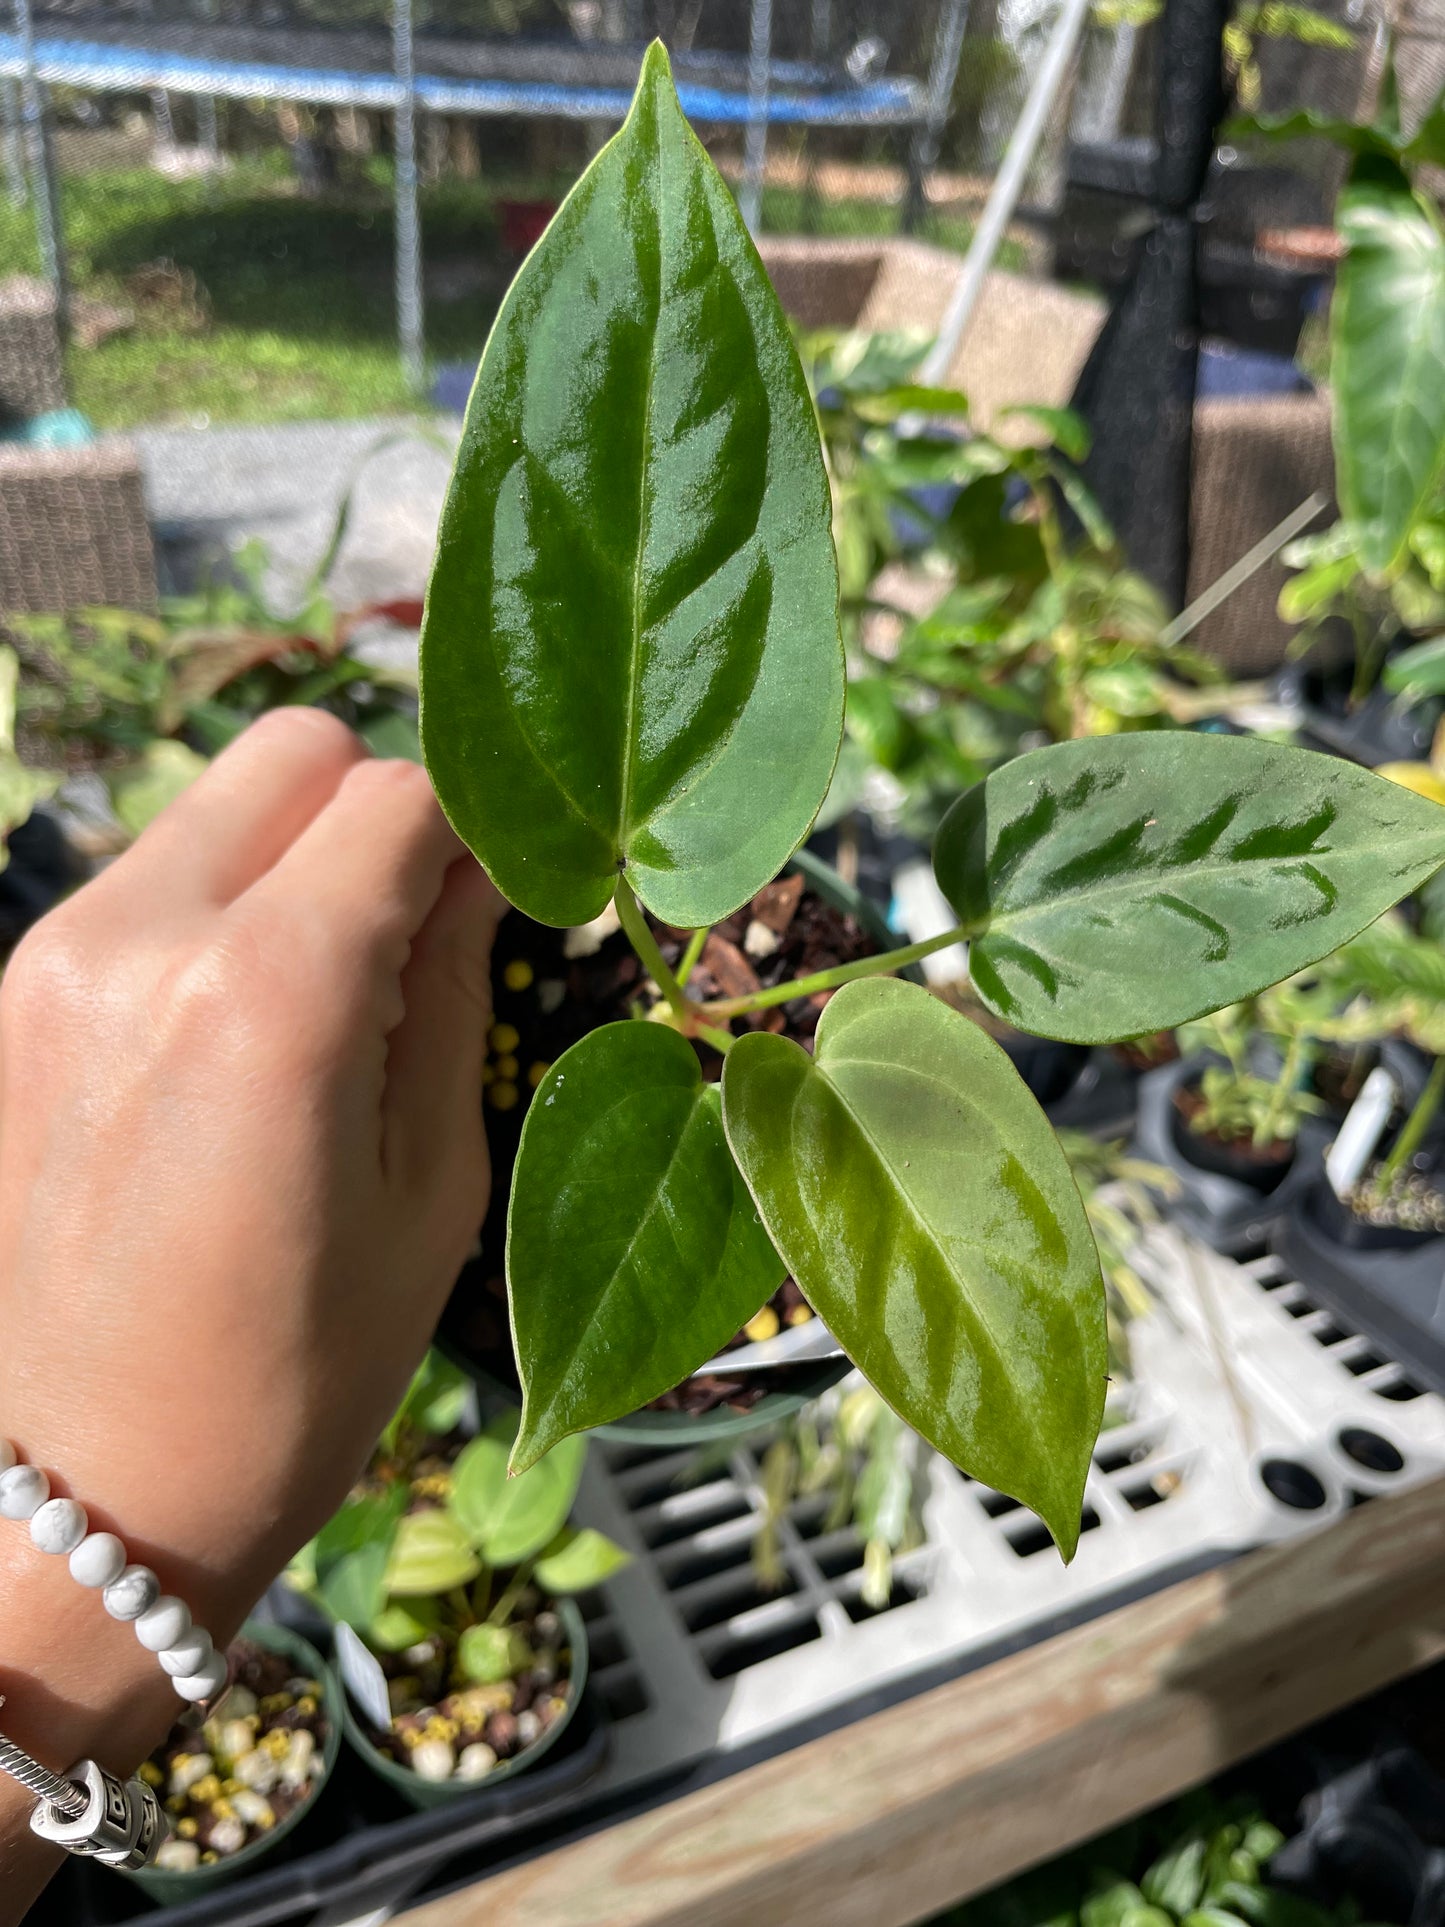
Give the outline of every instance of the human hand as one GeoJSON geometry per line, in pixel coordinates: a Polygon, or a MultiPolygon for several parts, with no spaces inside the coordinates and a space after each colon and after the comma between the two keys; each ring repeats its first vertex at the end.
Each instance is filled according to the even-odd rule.
{"type": "MultiPolygon", "coordinates": [[[[420,768],[372,759],[344,727],[315,709],[274,711],[240,738],[115,864],[34,928],[10,961],[0,1001],[0,1431],[129,1549],[222,1641],[289,1556],[339,1504],[408,1382],[485,1210],[490,1178],[478,1096],[490,1013],[489,956],[503,902],[446,824],[420,768]]],[[[177,1708],[152,1657],[13,1522],[0,1522],[0,1690],[12,1694],[2,1724],[23,1743],[27,1704],[48,1714],[31,1737],[75,1730],[74,1751],[103,1706],[114,1754],[177,1708]],[[101,1660],[140,1697],[119,1708],[101,1660]]]]}

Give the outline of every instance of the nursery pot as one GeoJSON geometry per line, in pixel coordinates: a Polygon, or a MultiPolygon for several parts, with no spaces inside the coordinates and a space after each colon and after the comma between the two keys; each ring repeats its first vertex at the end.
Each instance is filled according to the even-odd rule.
{"type": "Polygon", "coordinates": [[[508,252],[524,256],[534,247],[557,211],[558,203],[554,201],[502,199],[495,204],[500,218],[503,243],[508,252]]]}
{"type": "Polygon", "coordinates": [[[1298,704],[1303,712],[1302,738],[1311,746],[1320,747],[1372,768],[1388,762],[1418,760],[1427,756],[1442,706],[1434,697],[1407,706],[1382,686],[1372,689],[1353,710],[1348,706],[1348,675],[1341,678],[1313,665],[1288,667],[1279,678],[1279,693],[1285,701],[1298,704]]]}
{"type": "Polygon", "coordinates": [[[1169,1107],[1170,1141],[1180,1157],[1197,1169],[1230,1178],[1265,1197],[1278,1188],[1293,1166],[1297,1148],[1294,1140],[1256,1149],[1247,1139],[1231,1142],[1194,1132],[1178,1099],[1198,1089],[1197,1078],[1177,1086],[1169,1107]]]}
{"type": "Polygon", "coordinates": [[[331,1776],[339,1755],[345,1711],[345,1694],[331,1664],[323,1660],[312,1645],[287,1626],[248,1621],[239,1636],[272,1653],[281,1654],[294,1664],[296,1674],[321,1682],[328,1721],[321,1747],[323,1771],[308,1799],[270,1831],[235,1854],[187,1872],[149,1867],[126,1875],[160,1905],[175,1905],[258,1867],[312,1813],[331,1776]]]}
{"type": "Polygon", "coordinates": [[[1358,1216],[1347,1203],[1338,1198],[1328,1182],[1321,1179],[1307,1193],[1301,1207],[1318,1232],[1340,1246],[1352,1251],[1412,1250],[1442,1238],[1438,1231],[1372,1223],[1358,1216]]]}
{"type": "Polygon", "coordinates": [[[565,1627],[572,1660],[566,1706],[539,1738],[521,1753],[497,1765],[483,1780],[428,1781],[378,1748],[343,1690],[341,1695],[342,1721],[347,1742],[377,1777],[387,1783],[407,1804],[420,1811],[440,1807],[460,1798],[475,1797],[529,1769],[549,1752],[573,1719],[586,1685],[588,1669],[588,1644],[585,1623],[573,1599],[563,1597],[551,1603],[565,1627]]]}

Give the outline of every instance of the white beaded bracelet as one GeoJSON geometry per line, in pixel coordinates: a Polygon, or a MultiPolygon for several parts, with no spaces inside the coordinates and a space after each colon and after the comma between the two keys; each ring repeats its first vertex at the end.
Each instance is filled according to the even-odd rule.
{"type": "Polygon", "coordinates": [[[131,1623],[141,1645],[155,1654],[180,1698],[204,1710],[230,1683],[227,1657],[216,1651],[209,1632],[193,1624],[189,1610],[180,1599],[162,1594],[158,1578],[147,1566],[129,1563],[123,1542],[111,1532],[90,1532],[86,1509],[75,1500],[50,1497],[49,1478],[41,1468],[20,1462],[12,1442],[0,1437],[0,1517],[29,1525],[32,1542],[42,1553],[67,1556],[71,1575],[83,1587],[99,1590],[104,1609],[114,1620],[131,1623]]]}

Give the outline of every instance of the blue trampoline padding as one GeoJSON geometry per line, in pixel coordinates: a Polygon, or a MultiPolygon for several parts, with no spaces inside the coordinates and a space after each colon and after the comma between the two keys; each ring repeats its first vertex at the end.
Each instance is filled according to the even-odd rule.
{"type": "MultiPolygon", "coordinates": [[[[103,92],[156,88],[221,97],[275,99],[390,109],[396,103],[397,85],[389,74],[200,58],[160,49],[85,41],[68,37],[38,37],[35,44],[36,69],[41,80],[103,92]]],[[[564,87],[543,82],[451,78],[417,73],[414,98],[431,111],[464,114],[621,119],[629,107],[631,91],[610,87],[564,87]]],[[[923,117],[922,90],[914,79],[894,78],[829,92],[771,91],[765,103],[766,119],[777,124],[908,124],[923,117]]],[[[685,113],[698,122],[745,122],[751,117],[746,92],[683,80],[678,91],[685,113]]],[[[23,64],[19,35],[0,32],[0,73],[22,74],[23,64]]]]}

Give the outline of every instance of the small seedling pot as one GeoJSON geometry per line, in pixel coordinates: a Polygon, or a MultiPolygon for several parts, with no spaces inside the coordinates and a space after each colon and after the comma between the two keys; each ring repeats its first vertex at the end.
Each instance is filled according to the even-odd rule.
{"type": "Polygon", "coordinates": [[[269,1832],[234,1854],[188,1871],[147,1867],[126,1875],[158,1904],[173,1906],[252,1871],[268,1859],[313,1812],[333,1772],[339,1756],[345,1712],[345,1696],[334,1670],[307,1640],[286,1626],[248,1621],[239,1636],[293,1663],[297,1675],[318,1680],[323,1685],[327,1720],[321,1751],[323,1769],[309,1798],[269,1832]]]}
{"type": "Polygon", "coordinates": [[[515,1778],[541,1761],[554,1747],[574,1717],[586,1685],[588,1670],[588,1641],[585,1623],[574,1601],[564,1598],[551,1603],[565,1627],[571,1663],[566,1707],[529,1748],[498,1765],[480,1781],[429,1781],[378,1748],[347,1694],[342,1693],[342,1723],[347,1742],[369,1769],[415,1810],[430,1810],[460,1799],[479,1798],[503,1782],[515,1778]]]}
{"type": "Polygon", "coordinates": [[[1322,748],[1371,768],[1395,761],[1415,761],[1427,756],[1443,707],[1437,698],[1408,705],[1382,687],[1376,687],[1352,710],[1348,705],[1348,678],[1335,677],[1313,665],[1295,665],[1282,672],[1278,684],[1281,699],[1298,707],[1302,714],[1301,738],[1307,746],[1322,748]]]}
{"type": "Polygon", "coordinates": [[[1257,1148],[1247,1140],[1232,1142],[1193,1130],[1184,1109],[1184,1100],[1197,1088],[1198,1076],[1174,1084],[1169,1111],[1170,1140],[1181,1158],[1195,1169],[1225,1177],[1266,1197],[1279,1187],[1294,1163],[1297,1147],[1295,1141],[1284,1141],[1257,1148]]]}
{"type": "Polygon", "coordinates": [[[1242,1175],[1228,1146],[1217,1145],[1191,1132],[1175,1104],[1176,1091],[1196,1083],[1210,1059],[1199,1053],[1146,1073],[1138,1083],[1138,1108],[1133,1147],[1135,1155],[1170,1169],[1180,1181],[1180,1195],[1170,1203],[1170,1214],[1186,1229],[1223,1254],[1242,1258],[1265,1249],[1276,1221],[1320,1170],[1329,1130],[1317,1118],[1304,1120],[1290,1158],[1277,1171],[1261,1173],[1258,1166],[1241,1159],[1242,1175]]]}
{"type": "Polygon", "coordinates": [[[1375,1223],[1358,1215],[1349,1205],[1338,1197],[1328,1183],[1322,1180],[1312,1186],[1304,1201],[1304,1208],[1310,1213],[1317,1229],[1326,1237],[1346,1249],[1360,1252],[1414,1250],[1441,1240],[1441,1234],[1435,1230],[1375,1223]]]}

